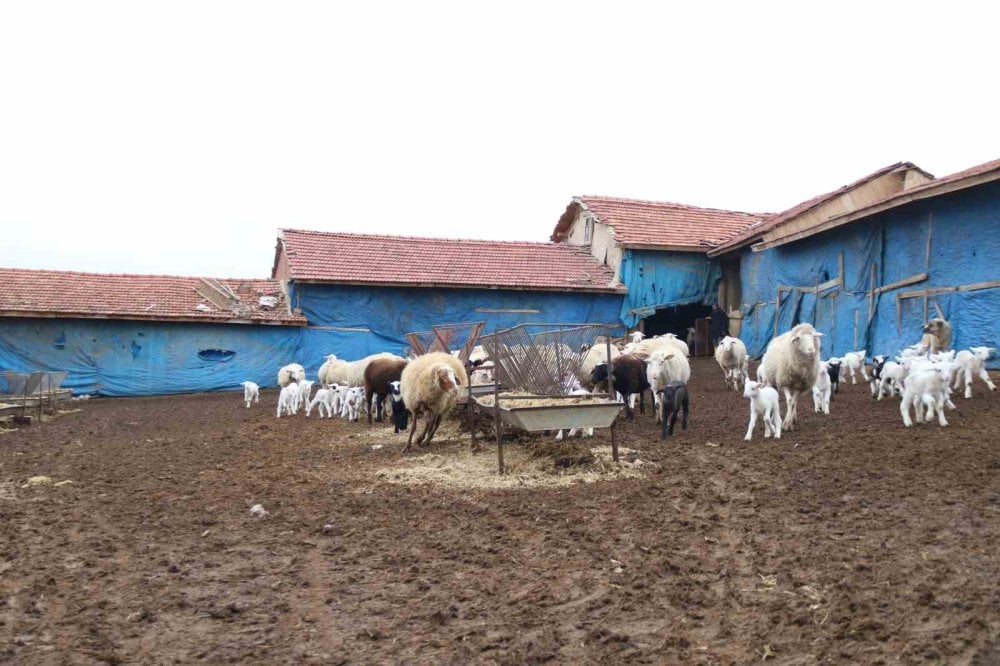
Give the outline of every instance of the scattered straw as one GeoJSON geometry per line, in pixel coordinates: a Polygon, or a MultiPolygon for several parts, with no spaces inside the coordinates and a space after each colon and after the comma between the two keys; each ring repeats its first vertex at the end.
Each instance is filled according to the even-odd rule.
{"type": "MultiPolygon", "coordinates": [[[[586,395],[558,398],[539,396],[533,399],[523,399],[536,394],[520,392],[506,392],[500,394],[502,408],[534,407],[547,406],[558,406],[579,404],[596,403],[600,404],[608,402],[606,398],[586,395]],[[521,397],[522,399],[504,401],[504,398],[521,397]]],[[[494,403],[494,395],[477,396],[478,403],[491,407],[494,403]]]]}

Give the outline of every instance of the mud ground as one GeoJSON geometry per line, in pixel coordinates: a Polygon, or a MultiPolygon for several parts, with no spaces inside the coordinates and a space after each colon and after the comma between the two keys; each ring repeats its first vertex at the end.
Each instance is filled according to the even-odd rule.
{"type": "MultiPolygon", "coordinates": [[[[0,437],[0,660],[22,664],[161,663],[692,663],[697,664],[1000,663],[1000,397],[977,384],[973,400],[958,398],[947,429],[932,424],[903,429],[896,401],[873,402],[864,386],[843,386],[830,416],[814,415],[807,400],[799,428],[776,442],[758,437],[744,444],[748,401],[724,388],[720,371],[708,361],[696,360],[691,388],[691,428],[662,443],[650,414],[618,427],[618,441],[654,464],[646,477],[542,488],[488,490],[387,483],[378,471],[408,464],[388,425],[374,435],[365,424],[274,417],[274,393],[247,411],[237,393],[86,401],[81,411],[0,437]],[[22,487],[35,474],[71,484],[22,487]],[[260,502],[270,515],[254,519],[248,509],[260,502]],[[373,450],[373,437],[388,443],[373,450]]],[[[454,455],[459,442],[431,446],[435,455],[454,455]]],[[[606,430],[592,440],[607,445],[606,430]]]]}

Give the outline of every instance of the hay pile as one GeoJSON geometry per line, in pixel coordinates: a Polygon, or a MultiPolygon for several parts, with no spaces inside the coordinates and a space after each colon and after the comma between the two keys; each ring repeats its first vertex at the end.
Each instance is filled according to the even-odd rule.
{"type": "Polygon", "coordinates": [[[565,467],[556,467],[548,454],[540,458],[532,454],[532,447],[511,446],[504,449],[507,474],[497,475],[496,453],[491,446],[484,451],[474,453],[463,447],[457,450],[422,455],[405,460],[400,466],[376,470],[376,478],[384,483],[411,485],[428,484],[461,489],[509,489],[571,486],[575,484],[644,477],[649,469],[657,467],[654,463],[647,463],[638,457],[638,452],[623,447],[619,449],[621,462],[613,463],[610,446],[597,446],[588,449],[593,462],[565,467]]]}

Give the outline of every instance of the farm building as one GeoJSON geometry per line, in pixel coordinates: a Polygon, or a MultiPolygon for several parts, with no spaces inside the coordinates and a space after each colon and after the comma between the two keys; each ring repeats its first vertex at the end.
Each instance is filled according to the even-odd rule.
{"type": "Polygon", "coordinates": [[[279,282],[271,280],[224,280],[152,275],[120,275],[11,269],[0,269],[0,371],[69,371],[64,385],[80,393],[128,396],[230,389],[247,379],[266,385],[274,382],[276,359],[293,358],[306,319],[289,313],[279,282]]]}
{"type": "Polygon", "coordinates": [[[939,179],[909,163],[896,163],[836,190],[823,194],[776,214],[758,214],[690,207],[679,204],[599,197],[575,197],[556,225],[551,240],[588,248],[628,289],[620,315],[623,324],[654,334],[670,331],[679,335],[716,301],[731,314],[731,330],[742,337],[752,355],[760,356],[773,336],[802,321],[814,324],[824,335],[824,357],[864,348],[871,354],[891,354],[918,339],[921,326],[929,317],[943,316],[954,325],[954,347],[1000,346],[1000,234],[1000,161],[994,161],[939,179]]]}

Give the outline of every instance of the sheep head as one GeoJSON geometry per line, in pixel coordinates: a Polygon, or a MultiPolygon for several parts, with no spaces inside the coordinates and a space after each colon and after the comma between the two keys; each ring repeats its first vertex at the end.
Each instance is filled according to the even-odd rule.
{"type": "Polygon", "coordinates": [[[607,362],[601,362],[594,366],[591,372],[591,381],[595,386],[607,380],[609,371],[607,362]]]}
{"type": "Polygon", "coordinates": [[[645,334],[640,331],[636,331],[632,333],[631,332],[630,336],[632,343],[638,344],[642,339],[646,337],[645,334]]]}
{"type": "Polygon", "coordinates": [[[440,389],[447,392],[457,392],[459,384],[458,378],[453,370],[448,366],[443,364],[439,364],[434,371],[436,381],[440,389]]]}
{"type": "Polygon", "coordinates": [[[757,397],[760,393],[761,383],[753,380],[747,379],[745,383],[744,394],[743,392],[744,397],[749,398],[757,397]]]}
{"type": "Polygon", "coordinates": [[[820,344],[819,338],[824,335],[818,332],[811,326],[807,324],[801,324],[792,329],[791,342],[798,347],[798,352],[808,357],[816,356],[819,350],[820,344]]]}
{"type": "Polygon", "coordinates": [[[983,346],[977,347],[970,347],[970,351],[977,357],[983,360],[988,360],[992,354],[995,350],[995,348],[983,346]]]}

